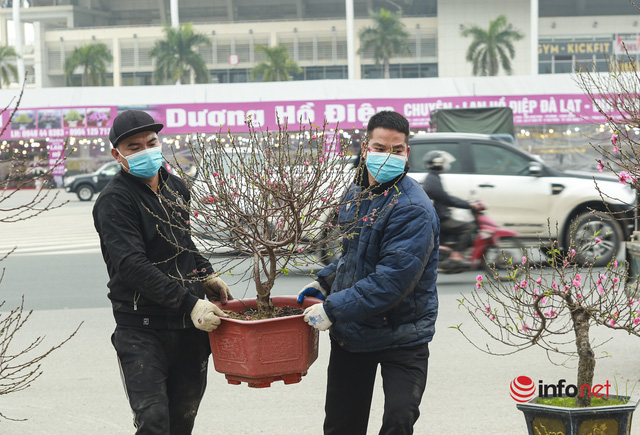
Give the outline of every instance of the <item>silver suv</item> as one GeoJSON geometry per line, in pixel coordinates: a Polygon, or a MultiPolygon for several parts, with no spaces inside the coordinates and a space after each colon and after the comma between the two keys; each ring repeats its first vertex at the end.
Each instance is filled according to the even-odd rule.
{"type": "Polygon", "coordinates": [[[421,183],[427,175],[423,160],[424,153],[434,150],[444,150],[456,158],[449,171],[441,175],[442,182],[448,193],[467,200],[481,200],[487,205],[488,213],[502,226],[516,231],[523,237],[548,239],[549,221],[554,239],[557,222],[559,242],[566,246],[571,236],[571,228],[575,228],[576,240],[597,233],[601,242],[590,244],[584,256],[599,267],[607,264],[631,232],[630,220],[613,220],[608,210],[627,213],[635,197],[630,187],[619,183],[615,177],[594,173],[561,171],[551,168],[537,158],[491,135],[459,133],[429,133],[413,135],[410,139],[409,163],[411,168],[409,175],[421,183]],[[605,201],[599,193],[598,189],[605,193],[605,201]]]}

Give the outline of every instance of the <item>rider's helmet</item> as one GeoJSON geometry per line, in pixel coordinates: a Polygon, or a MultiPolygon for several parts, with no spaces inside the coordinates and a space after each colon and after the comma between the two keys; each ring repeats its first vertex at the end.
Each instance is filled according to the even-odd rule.
{"type": "Polygon", "coordinates": [[[438,150],[434,150],[429,152],[424,155],[423,160],[426,167],[431,170],[441,170],[446,171],[450,170],[450,166],[456,159],[449,153],[445,151],[438,150]]]}

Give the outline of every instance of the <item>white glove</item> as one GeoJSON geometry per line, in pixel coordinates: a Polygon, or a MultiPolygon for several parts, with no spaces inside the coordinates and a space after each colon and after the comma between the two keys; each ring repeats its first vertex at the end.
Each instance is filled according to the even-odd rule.
{"type": "Polygon", "coordinates": [[[230,292],[229,288],[225,282],[219,277],[217,273],[213,273],[208,276],[203,282],[203,283],[207,297],[210,301],[219,301],[222,305],[226,304],[228,300],[233,300],[234,298],[230,292]]]}
{"type": "Polygon", "coordinates": [[[306,296],[314,297],[322,300],[326,300],[327,293],[318,281],[313,281],[302,288],[298,294],[297,303],[301,304],[306,296]]]}
{"type": "Polygon", "coordinates": [[[196,328],[208,332],[215,330],[221,322],[220,317],[228,317],[225,313],[213,303],[203,299],[199,299],[190,314],[190,316],[196,328]]]}
{"type": "Polygon", "coordinates": [[[315,328],[320,331],[324,331],[328,329],[332,324],[327,315],[325,311],[322,303],[317,303],[305,309],[304,314],[303,320],[315,328]]]}

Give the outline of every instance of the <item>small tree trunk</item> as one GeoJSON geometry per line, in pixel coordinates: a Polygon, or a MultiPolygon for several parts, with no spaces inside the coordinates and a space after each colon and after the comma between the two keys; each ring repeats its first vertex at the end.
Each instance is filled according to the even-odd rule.
{"type": "Polygon", "coordinates": [[[390,63],[388,59],[385,59],[384,62],[384,77],[385,79],[389,79],[390,77],[390,63]]]}
{"type": "Polygon", "coordinates": [[[269,277],[266,282],[261,282],[260,263],[260,259],[258,254],[254,254],[254,280],[256,287],[257,295],[256,300],[259,318],[274,318],[274,308],[270,298],[270,293],[274,280],[269,277]]]}
{"type": "Polygon", "coordinates": [[[578,394],[576,398],[576,405],[579,407],[588,407],[591,403],[591,396],[585,390],[585,396],[581,398],[581,385],[589,385],[591,387],[593,383],[595,364],[595,357],[589,341],[589,316],[583,308],[577,308],[572,312],[572,316],[578,356],[578,371],[577,380],[578,394]]]}

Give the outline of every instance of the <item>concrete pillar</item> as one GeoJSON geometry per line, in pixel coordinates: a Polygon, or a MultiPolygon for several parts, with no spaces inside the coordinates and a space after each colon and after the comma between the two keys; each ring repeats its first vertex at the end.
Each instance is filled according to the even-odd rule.
{"type": "Polygon", "coordinates": [[[17,64],[19,83],[20,84],[24,81],[25,77],[25,67],[23,55],[23,27],[21,19],[20,11],[21,1],[14,0],[12,6],[13,18],[15,37],[15,50],[18,56],[17,61],[16,59],[17,64]]]}
{"type": "Polygon", "coordinates": [[[170,2],[171,16],[171,27],[175,28],[175,29],[179,28],[179,15],[178,0],[171,0],[170,2]]]}
{"type": "Polygon", "coordinates": [[[355,50],[354,41],[355,37],[354,32],[354,9],[353,0],[345,0],[346,12],[346,36],[347,40],[348,72],[348,79],[351,80],[355,79],[355,67],[355,50]]]}
{"type": "Polygon", "coordinates": [[[539,2],[538,0],[530,0],[530,40],[531,38],[530,47],[530,63],[531,61],[530,71],[531,75],[538,75],[538,43],[539,35],[538,26],[539,18],[538,14],[539,2]]]}
{"type": "Polygon", "coordinates": [[[121,67],[121,53],[119,41],[118,37],[114,37],[112,41],[113,69],[112,68],[113,74],[113,86],[118,87],[122,86],[121,67]]]}
{"type": "Polygon", "coordinates": [[[37,21],[33,22],[34,34],[34,63],[35,87],[39,89],[49,85],[49,80],[44,78],[48,76],[47,72],[48,70],[48,66],[46,62],[46,49],[43,35],[41,22],[37,21]]]}

